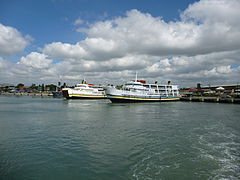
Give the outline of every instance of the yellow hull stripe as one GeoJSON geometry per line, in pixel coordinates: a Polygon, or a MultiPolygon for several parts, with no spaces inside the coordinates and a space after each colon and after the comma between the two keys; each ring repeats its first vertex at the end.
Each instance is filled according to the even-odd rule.
{"type": "Polygon", "coordinates": [[[108,97],[118,98],[125,99],[134,99],[149,100],[179,100],[180,98],[179,97],[167,98],[145,98],[133,97],[121,96],[109,95],[108,97]]]}
{"type": "Polygon", "coordinates": [[[69,94],[70,98],[72,96],[87,97],[108,97],[105,95],[85,95],[73,94],[69,94]]]}

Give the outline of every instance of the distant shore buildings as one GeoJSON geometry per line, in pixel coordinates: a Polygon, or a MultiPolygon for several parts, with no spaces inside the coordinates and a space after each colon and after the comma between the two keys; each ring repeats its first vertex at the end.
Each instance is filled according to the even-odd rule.
{"type": "MultiPolygon", "coordinates": [[[[202,86],[199,82],[196,87],[184,88],[180,88],[180,92],[181,96],[189,97],[190,96],[235,96],[239,97],[240,95],[240,86],[239,84],[219,85],[212,85],[202,86]]],[[[65,84],[67,83],[60,84],[62,83],[58,82],[57,85],[53,84],[49,84],[45,85],[46,84],[38,84],[40,85],[33,84],[30,86],[25,86],[24,84],[20,83],[16,85],[8,83],[6,83],[0,84],[0,93],[5,93],[3,92],[10,93],[44,93],[42,92],[49,93],[61,91],[62,88],[69,87],[65,84]]]]}
{"type": "Polygon", "coordinates": [[[240,96],[240,86],[239,84],[221,85],[215,85],[201,86],[200,82],[199,84],[198,82],[197,87],[187,88],[181,88],[180,90],[180,94],[183,96],[240,96]]]}
{"type": "Polygon", "coordinates": [[[30,93],[34,92],[35,93],[49,91],[56,91],[62,87],[59,87],[53,84],[46,85],[42,84],[39,85],[33,84],[30,86],[25,86],[24,84],[20,83],[16,85],[5,83],[4,84],[0,84],[0,92],[16,93],[20,92],[18,93],[30,93]]]}

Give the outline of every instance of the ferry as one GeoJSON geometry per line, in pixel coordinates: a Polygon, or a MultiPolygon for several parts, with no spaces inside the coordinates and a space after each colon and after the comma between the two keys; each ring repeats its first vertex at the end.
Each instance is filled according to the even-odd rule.
{"type": "Polygon", "coordinates": [[[62,89],[63,98],[64,96],[67,99],[106,99],[107,97],[105,91],[102,87],[97,87],[92,84],[88,84],[82,83],[83,84],[78,84],[73,88],[66,88],[62,89]]]}
{"type": "Polygon", "coordinates": [[[154,83],[156,84],[147,84],[145,80],[138,80],[136,79],[135,81],[131,81],[126,83],[121,89],[118,89],[114,87],[107,87],[106,92],[107,98],[111,100],[113,103],[124,102],[152,102],[171,101],[176,101],[180,100],[180,96],[178,86],[176,85],[171,85],[169,81],[167,85],[160,84],[154,83]]]}

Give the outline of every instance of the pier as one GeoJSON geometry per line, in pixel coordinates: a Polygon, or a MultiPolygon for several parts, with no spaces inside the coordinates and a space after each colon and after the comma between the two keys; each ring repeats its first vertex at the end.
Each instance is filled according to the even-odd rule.
{"type": "Polygon", "coordinates": [[[212,97],[196,96],[196,97],[194,96],[192,97],[181,97],[180,100],[182,101],[186,101],[201,102],[206,102],[221,103],[233,103],[240,104],[240,98],[228,97],[212,97]]]}
{"type": "Polygon", "coordinates": [[[17,92],[13,93],[5,92],[0,92],[0,95],[8,95],[23,96],[43,96],[41,97],[53,96],[53,94],[49,92],[34,93],[20,92],[19,92],[15,93],[17,92]]]}

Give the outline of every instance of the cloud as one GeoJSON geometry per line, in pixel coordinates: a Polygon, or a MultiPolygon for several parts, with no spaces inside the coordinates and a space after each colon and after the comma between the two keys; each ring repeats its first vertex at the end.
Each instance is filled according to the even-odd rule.
{"type": "Polygon", "coordinates": [[[40,74],[32,74],[32,77],[40,78],[44,80],[56,79],[60,76],[64,79],[74,82],[82,77],[95,82],[105,82],[109,83],[119,81],[125,81],[134,78],[135,71],[138,71],[139,76],[153,82],[156,80],[163,82],[171,81],[185,85],[194,85],[198,82],[231,83],[239,81],[240,69],[240,23],[239,19],[240,15],[240,2],[236,0],[223,0],[219,1],[211,0],[202,0],[192,4],[180,14],[181,17],[179,21],[174,21],[166,22],[160,17],[154,17],[148,13],[143,13],[135,9],[129,11],[123,16],[96,22],[85,28],[86,38],[74,44],[59,42],[54,42],[47,44],[41,49],[41,53],[32,52],[21,60],[15,67],[14,74],[21,74],[15,69],[30,69],[29,72],[33,73],[35,69],[40,74]],[[52,63],[54,59],[61,60],[56,63],[52,63]]]}
{"type": "Polygon", "coordinates": [[[240,6],[239,0],[202,0],[200,1],[189,5],[189,6],[181,15],[182,19],[187,20],[192,20],[196,22],[199,22],[207,24],[212,23],[223,22],[227,24],[229,24],[233,26],[239,25],[237,18],[240,14],[239,10],[240,6]]]}
{"type": "Polygon", "coordinates": [[[3,71],[3,70],[8,68],[10,63],[10,61],[9,63],[6,59],[5,61],[1,56],[0,59],[0,70],[3,71]]]}
{"type": "Polygon", "coordinates": [[[73,45],[66,43],[56,42],[54,42],[52,43],[44,46],[43,51],[45,54],[48,54],[54,58],[71,58],[80,59],[87,55],[87,53],[83,47],[78,43],[74,45],[73,45]]]}
{"type": "MultiPolygon", "coordinates": [[[[142,54],[154,56],[176,56],[183,55],[192,56],[200,54],[206,54],[214,52],[229,51],[235,50],[240,48],[240,24],[238,20],[240,16],[240,1],[214,1],[204,0],[189,6],[181,15],[181,21],[167,23],[160,17],[154,17],[147,13],[142,13],[137,10],[131,10],[126,13],[126,16],[104,21],[97,22],[91,25],[89,29],[85,29],[85,33],[87,33],[87,38],[74,45],[68,44],[63,45],[71,47],[71,52],[66,52],[64,57],[72,58],[74,53],[75,58],[82,58],[86,60],[109,60],[116,57],[122,57],[128,54],[142,54]]],[[[53,43],[44,47],[42,52],[58,57],[62,57],[61,47],[59,45],[59,43],[53,43]],[[54,51],[49,50],[50,45],[54,51]]]]}
{"type": "Polygon", "coordinates": [[[121,47],[118,47],[116,42],[112,40],[109,40],[101,38],[86,38],[86,39],[82,41],[75,44],[70,44],[66,43],[56,42],[49,44],[45,45],[43,49],[42,48],[43,53],[50,55],[51,57],[58,58],[73,58],[77,59],[94,60],[108,60],[112,58],[124,56],[126,54],[120,51],[121,47]]]}
{"type": "Polygon", "coordinates": [[[14,28],[9,26],[5,26],[2,24],[0,24],[0,56],[8,56],[13,55],[18,52],[22,52],[29,43],[29,42],[31,39],[31,37],[29,36],[24,37],[18,30],[14,28]]]}
{"type": "Polygon", "coordinates": [[[38,69],[48,68],[52,62],[52,59],[49,59],[45,54],[41,54],[36,52],[31,52],[31,53],[26,56],[27,57],[22,57],[19,63],[20,64],[22,64],[26,66],[38,69]]]}
{"type": "Polygon", "coordinates": [[[10,62],[7,60],[0,57],[0,82],[3,83],[14,83],[16,84],[20,82],[25,82],[28,75],[27,73],[28,73],[27,69],[19,66],[18,64],[10,62]]]}
{"type": "Polygon", "coordinates": [[[84,23],[84,21],[80,18],[79,18],[74,21],[74,25],[80,25],[84,23]]]}

